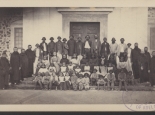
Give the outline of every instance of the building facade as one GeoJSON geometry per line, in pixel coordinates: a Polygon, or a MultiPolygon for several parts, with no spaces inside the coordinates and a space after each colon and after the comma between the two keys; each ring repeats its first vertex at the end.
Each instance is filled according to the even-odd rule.
{"type": "Polygon", "coordinates": [[[155,9],[146,7],[118,7],[88,8],[76,7],[78,8],[62,7],[37,7],[33,8],[1,8],[0,13],[1,17],[0,18],[0,51],[7,50],[12,51],[13,47],[25,48],[25,50],[30,43],[34,49],[36,43],[40,43],[42,38],[42,37],[46,37],[48,43],[50,37],[54,37],[55,41],[57,41],[57,37],[60,36],[63,38],[69,39],[69,35],[74,35],[75,40],[79,36],[81,36],[84,42],[86,35],[90,35],[91,39],[93,39],[95,33],[98,35],[102,43],[103,41],[103,37],[107,37],[109,43],[112,39],[110,38],[115,37],[117,41],[115,42],[120,43],[120,38],[125,38],[125,43],[131,43],[133,48],[135,42],[139,42],[139,46],[142,50],[146,45],[150,51],[155,50],[155,9]]]}

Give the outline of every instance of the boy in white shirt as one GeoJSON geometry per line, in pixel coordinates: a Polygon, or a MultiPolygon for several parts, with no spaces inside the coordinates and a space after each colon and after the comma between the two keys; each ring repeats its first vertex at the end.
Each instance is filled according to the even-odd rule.
{"type": "Polygon", "coordinates": [[[65,77],[65,82],[67,91],[68,90],[70,90],[70,77],[68,72],[66,72],[65,77]]]}
{"type": "Polygon", "coordinates": [[[60,90],[64,90],[65,82],[65,77],[64,77],[62,72],[60,72],[59,75],[60,88],[60,90]]]}

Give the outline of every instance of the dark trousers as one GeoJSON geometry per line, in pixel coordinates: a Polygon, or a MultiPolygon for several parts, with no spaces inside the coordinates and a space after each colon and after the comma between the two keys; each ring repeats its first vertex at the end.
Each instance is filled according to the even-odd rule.
{"type": "Polygon", "coordinates": [[[60,85],[60,90],[66,90],[66,83],[65,82],[61,82],[60,85]]]}
{"type": "Polygon", "coordinates": [[[122,87],[122,82],[124,84],[125,88],[126,89],[127,89],[127,85],[126,81],[119,81],[119,87],[120,91],[122,87]]]}
{"type": "Polygon", "coordinates": [[[5,72],[7,73],[5,73],[1,76],[0,76],[1,78],[0,81],[1,79],[0,84],[0,88],[7,88],[8,87],[9,79],[9,73],[5,72]]]}
{"type": "Polygon", "coordinates": [[[89,59],[91,56],[91,52],[90,48],[84,48],[84,53],[85,53],[87,58],[89,59]]]}
{"type": "Polygon", "coordinates": [[[155,73],[151,73],[150,76],[150,80],[151,86],[155,85],[155,73]]]}
{"type": "Polygon", "coordinates": [[[66,90],[70,90],[70,85],[69,81],[65,81],[66,85],[66,90]]]}

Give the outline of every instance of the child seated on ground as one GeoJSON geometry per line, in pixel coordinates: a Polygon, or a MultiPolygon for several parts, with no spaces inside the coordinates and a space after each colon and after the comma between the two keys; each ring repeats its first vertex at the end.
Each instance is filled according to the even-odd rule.
{"type": "Polygon", "coordinates": [[[65,77],[66,90],[70,90],[70,77],[68,72],[66,72],[65,77]]]}
{"type": "Polygon", "coordinates": [[[62,58],[60,61],[61,65],[63,62],[67,65],[69,64],[69,59],[68,61],[67,56],[68,55],[64,54],[63,53],[62,58]]]}
{"type": "Polygon", "coordinates": [[[78,65],[79,64],[79,60],[77,59],[77,55],[75,54],[74,53],[71,60],[70,60],[74,66],[78,65]]]}
{"type": "Polygon", "coordinates": [[[74,69],[75,72],[77,76],[81,73],[82,70],[81,69],[79,65],[77,65],[74,69]]]}
{"type": "Polygon", "coordinates": [[[105,81],[103,76],[101,75],[99,75],[99,79],[97,81],[98,90],[100,90],[100,85],[103,85],[103,89],[105,89],[107,82],[105,81]]]}
{"type": "Polygon", "coordinates": [[[108,86],[108,90],[110,90],[111,87],[111,90],[114,90],[114,84],[115,80],[116,80],[114,72],[113,74],[113,69],[112,71],[111,69],[107,75],[108,86]]]}
{"type": "Polygon", "coordinates": [[[98,78],[97,70],[95,69],[94,68],[93,72],[90,77],[91,84],[92,86],[96,86],[98,78]]]}
{"type": "Polygon", "coordinates": [[[68,71],[68,67],[67,67],[65,62],[63,62],[61,67],[60,68],[60,72],[64,74],[68,71]]]}
{"type": "Polygon", "coordinates": [[[87,73],[85,73],[84,76],[83,80],[84,78],[84,86],[85,90],[89,90],[89,82],[90,84],[89,74],[87,73]]]}
{"type": "Polygon", "coordinates": [[[74,70],[74,66],[71,61],[70,63],[69,61],[68,70],[70,77],[73,72],[74,70]]]}
{"type": "Polygon", "coordinates": [[[49,88],[51,77],[48,72],[45,72],[45,75],[43,77],[42,82],[44,86],[45,90],[48,90],[49,88]]]}
{"type": "Polygon", "coordinates": [[[119,89],[120,91],[122,87],[122,83],[124,83],[125,89],[127,92],[127,88],[126,77],[126,72],[125,74],[124,69],[121,69],[121,71],[118,75],[119,85],[119,89]]]}
{"type": "Polygon", "coordinates": [[[51,78],[50,82],[50,86],[49,87],[51,91],[53,84],[55,87],[55,89],[56,91],[59,84],[59,82],[58,77],[54,71],[51,75],[52,80],[51,78]]]}
{"type": "Polygon", "coordinates": [[[129,71],[127,74],[127,84],[130,85],[134,85],[134,76],[132,75],[132,71],[129,71]]]}
{"type": "Polygon", "coordinates": [[[71,83],[74,91],[78,90],[77,89],[77,81],[78,77],[76,76],[75,72],[73,72],[71,78],[71,83]]]}
{"type": "Polygon", "coordinates": [[[59,75],[60,88],[60,90],[65,90],[66,86],[65,81],[65,77],[64,77],[62,72],[60,72],[59,75]]]}
{"type": "Polygon", "coordinates": [[[83,75],[81,74],[79,74],[79,78],[77,80],[78,88],[81,92],[83,90],[84,86],[84,82],[83,75]]]}
{"type": "Polygon", "coordinates": [[[56,74],[56,69],[54,65],[55,64],[50,64],[50,67],[49,65],[48,70],[50,75],[50,72],[55,72],[56,74]]]}
{"type": "Polygon", "coordinates": [[[84,64],[84,71],[82,72],[84,76],[85,73],[88,73],[90,76],[90,67],[88,61],[85,66],[84,64]]]}
{"type": "Polygon", "coordinates": [[[42,83],[42,79],[43,79],[42,75],[39,71],[37,75],[36,75],[34,80],[33,80],[35,83],[35,89],[36,89],[38,84],[39,84],[41,89],[43,89],[42,83]]]}
{"type": "Polygon", "coordinates": [[[45,66],[45,64],[41,61],[43,60],[39,59],[38,62],[36,69],[36,71],[35,75],[39,74],[38,73],[40,68],[45,66]]]}

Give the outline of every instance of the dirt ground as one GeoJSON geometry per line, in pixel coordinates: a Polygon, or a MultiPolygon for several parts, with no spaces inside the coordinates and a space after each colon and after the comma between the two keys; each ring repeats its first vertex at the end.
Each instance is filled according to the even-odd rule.
{"type": "Polygon", "coordinates": [[[0,104],[146,104],[150,103],[151,104],[155,104],[155,91],[112,91],[97,90],[81,91],[64,91],[56,90],[58,91],[53,90],[49,91],[47,90],[1,90],[0,93],[0,104]]]}

